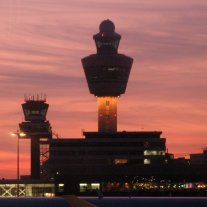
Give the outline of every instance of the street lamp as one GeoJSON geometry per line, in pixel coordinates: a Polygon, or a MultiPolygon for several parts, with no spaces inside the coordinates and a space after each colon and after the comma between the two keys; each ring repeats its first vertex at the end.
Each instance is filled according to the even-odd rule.
{"type": "Polygon", "coordinates": [[[21,132],[18,130],[16,132],[12,132],[11,135],[12,136],[17,136],[17,197],[19,197],[19,139],[24,137],[27,135],[25,133],[21,132]]]}

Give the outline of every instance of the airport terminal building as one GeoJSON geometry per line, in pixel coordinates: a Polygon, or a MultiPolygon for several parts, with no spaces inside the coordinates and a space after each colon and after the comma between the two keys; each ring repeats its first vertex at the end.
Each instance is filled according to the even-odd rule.
{"type": "Polygon", "coordinates": [[[161,132],[115,132],[117,133],[109,132],[84,132],[85,139],[54,139],[50,141],[50,150],[49,167],[58,182],[64,182],[68,183],[67,192],[77,192],[84,191],[81,187],[82,182],[89,186],[93,183],[104,184],[111,182],[125,182],[126,175],[127,176],[133,177],[137,175],[142,175],[149,167],[162,165],[167,162],[165,154],[165,138],[160,138],[161,132]]]}

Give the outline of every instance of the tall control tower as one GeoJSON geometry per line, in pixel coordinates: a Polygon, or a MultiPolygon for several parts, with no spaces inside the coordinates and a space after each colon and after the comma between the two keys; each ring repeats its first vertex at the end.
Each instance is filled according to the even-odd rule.
{"type": "Polygon", "coordinates": [[[100,32],[94,35],[93,38],[95,41],[97,49],[97,54],[93,54],[86,57],[82,59],[82,63],[88,84],[89,89],[91,94],[94,94],[98,99],[98,132],[117,132],[117,99],[120,95],[125,93],[126,88],[129,76],[133,61],[131,57],[126,56],[122,54],[118,54],[118,48],[121,36],[115,32],[115,26],[113,22],[109,20],[105,20],[99,25],[100,32]]]}
{"type": "Polygon", "coordinates": [[[46,116],[49,105],[49,104],[46,103],[46,98],[38,95],[36,96],[38,97],[30,96],[25,97],[25,103],[22,104],[22,106],[25,118],[25,122],[20,123],[19,125],[20,131],[25,133],[26,134],[25,138],[31,139],[31,178],[34,179],[39,179],[40,177],[40,149],[41,139],[42,139],[46,140],[43,142],[47,143],[47,139],[48,140],[52,138],[51,124],[46,120],[46,116]]]}

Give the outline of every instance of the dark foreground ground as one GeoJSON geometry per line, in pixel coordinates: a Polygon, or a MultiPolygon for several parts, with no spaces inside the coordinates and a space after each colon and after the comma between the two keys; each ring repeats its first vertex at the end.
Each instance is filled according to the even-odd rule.
{"type": "Polygon", "coordinates": [[[114,197],[109,197],[100,199],[96,197],[83,197],[81,198],[99,207],[207,207],[207,198],[198,198],[190,197],[186,198],[180,197],[173,197],[175,198],[169,197],[142,197],[137,198],[133,197],[129,198],[123,197],[118,197],[120,198],[114,197]]]}
{"type": "Polygon", "coordinates": [[[64,197],[44,198],[16,198],[0,198],[0,207],[57,207],[207,207],[207,197],[150,197],[105,197],[101,198],[95,197],[80,197],[78,198],[74,196],[62,196],[64,197]]]}
{"type": "MultiPolygon", "coordinates": [[[[134,192],[112,192],[114,191],[103,192],[103,196],[106,197],[146,197],[207,197],[207,189],[202,189],[198,190],[188,189],[176,190],[172,189],[170,190],[142,190],[134,192]]],[[[94,192],[82,193],[79,194],[79,196],[97,196],[98,194],[95,190],[94,192]]]]}

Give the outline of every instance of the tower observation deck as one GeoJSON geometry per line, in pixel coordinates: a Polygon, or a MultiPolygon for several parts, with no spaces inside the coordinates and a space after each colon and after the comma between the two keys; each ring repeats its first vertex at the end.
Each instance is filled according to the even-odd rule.
{"type": "Polygon", "coordinates": [[[132,66],[133,60],[132,58],[118,53],[118,48],[121,37],[122,36],[115,32],[115,26],[113,22],[109,20],[105,20],[99,25],[100,32],[94,35],[93,38],[95,42],[97,50],[97,54],[93,54],[86,57],[82,59],[82,62],[90,93],[95,95],[98,99],[98,132],[117,132],[117,99],[120,95],[125,93],[126,88],[130,72],[132,66]]]}

